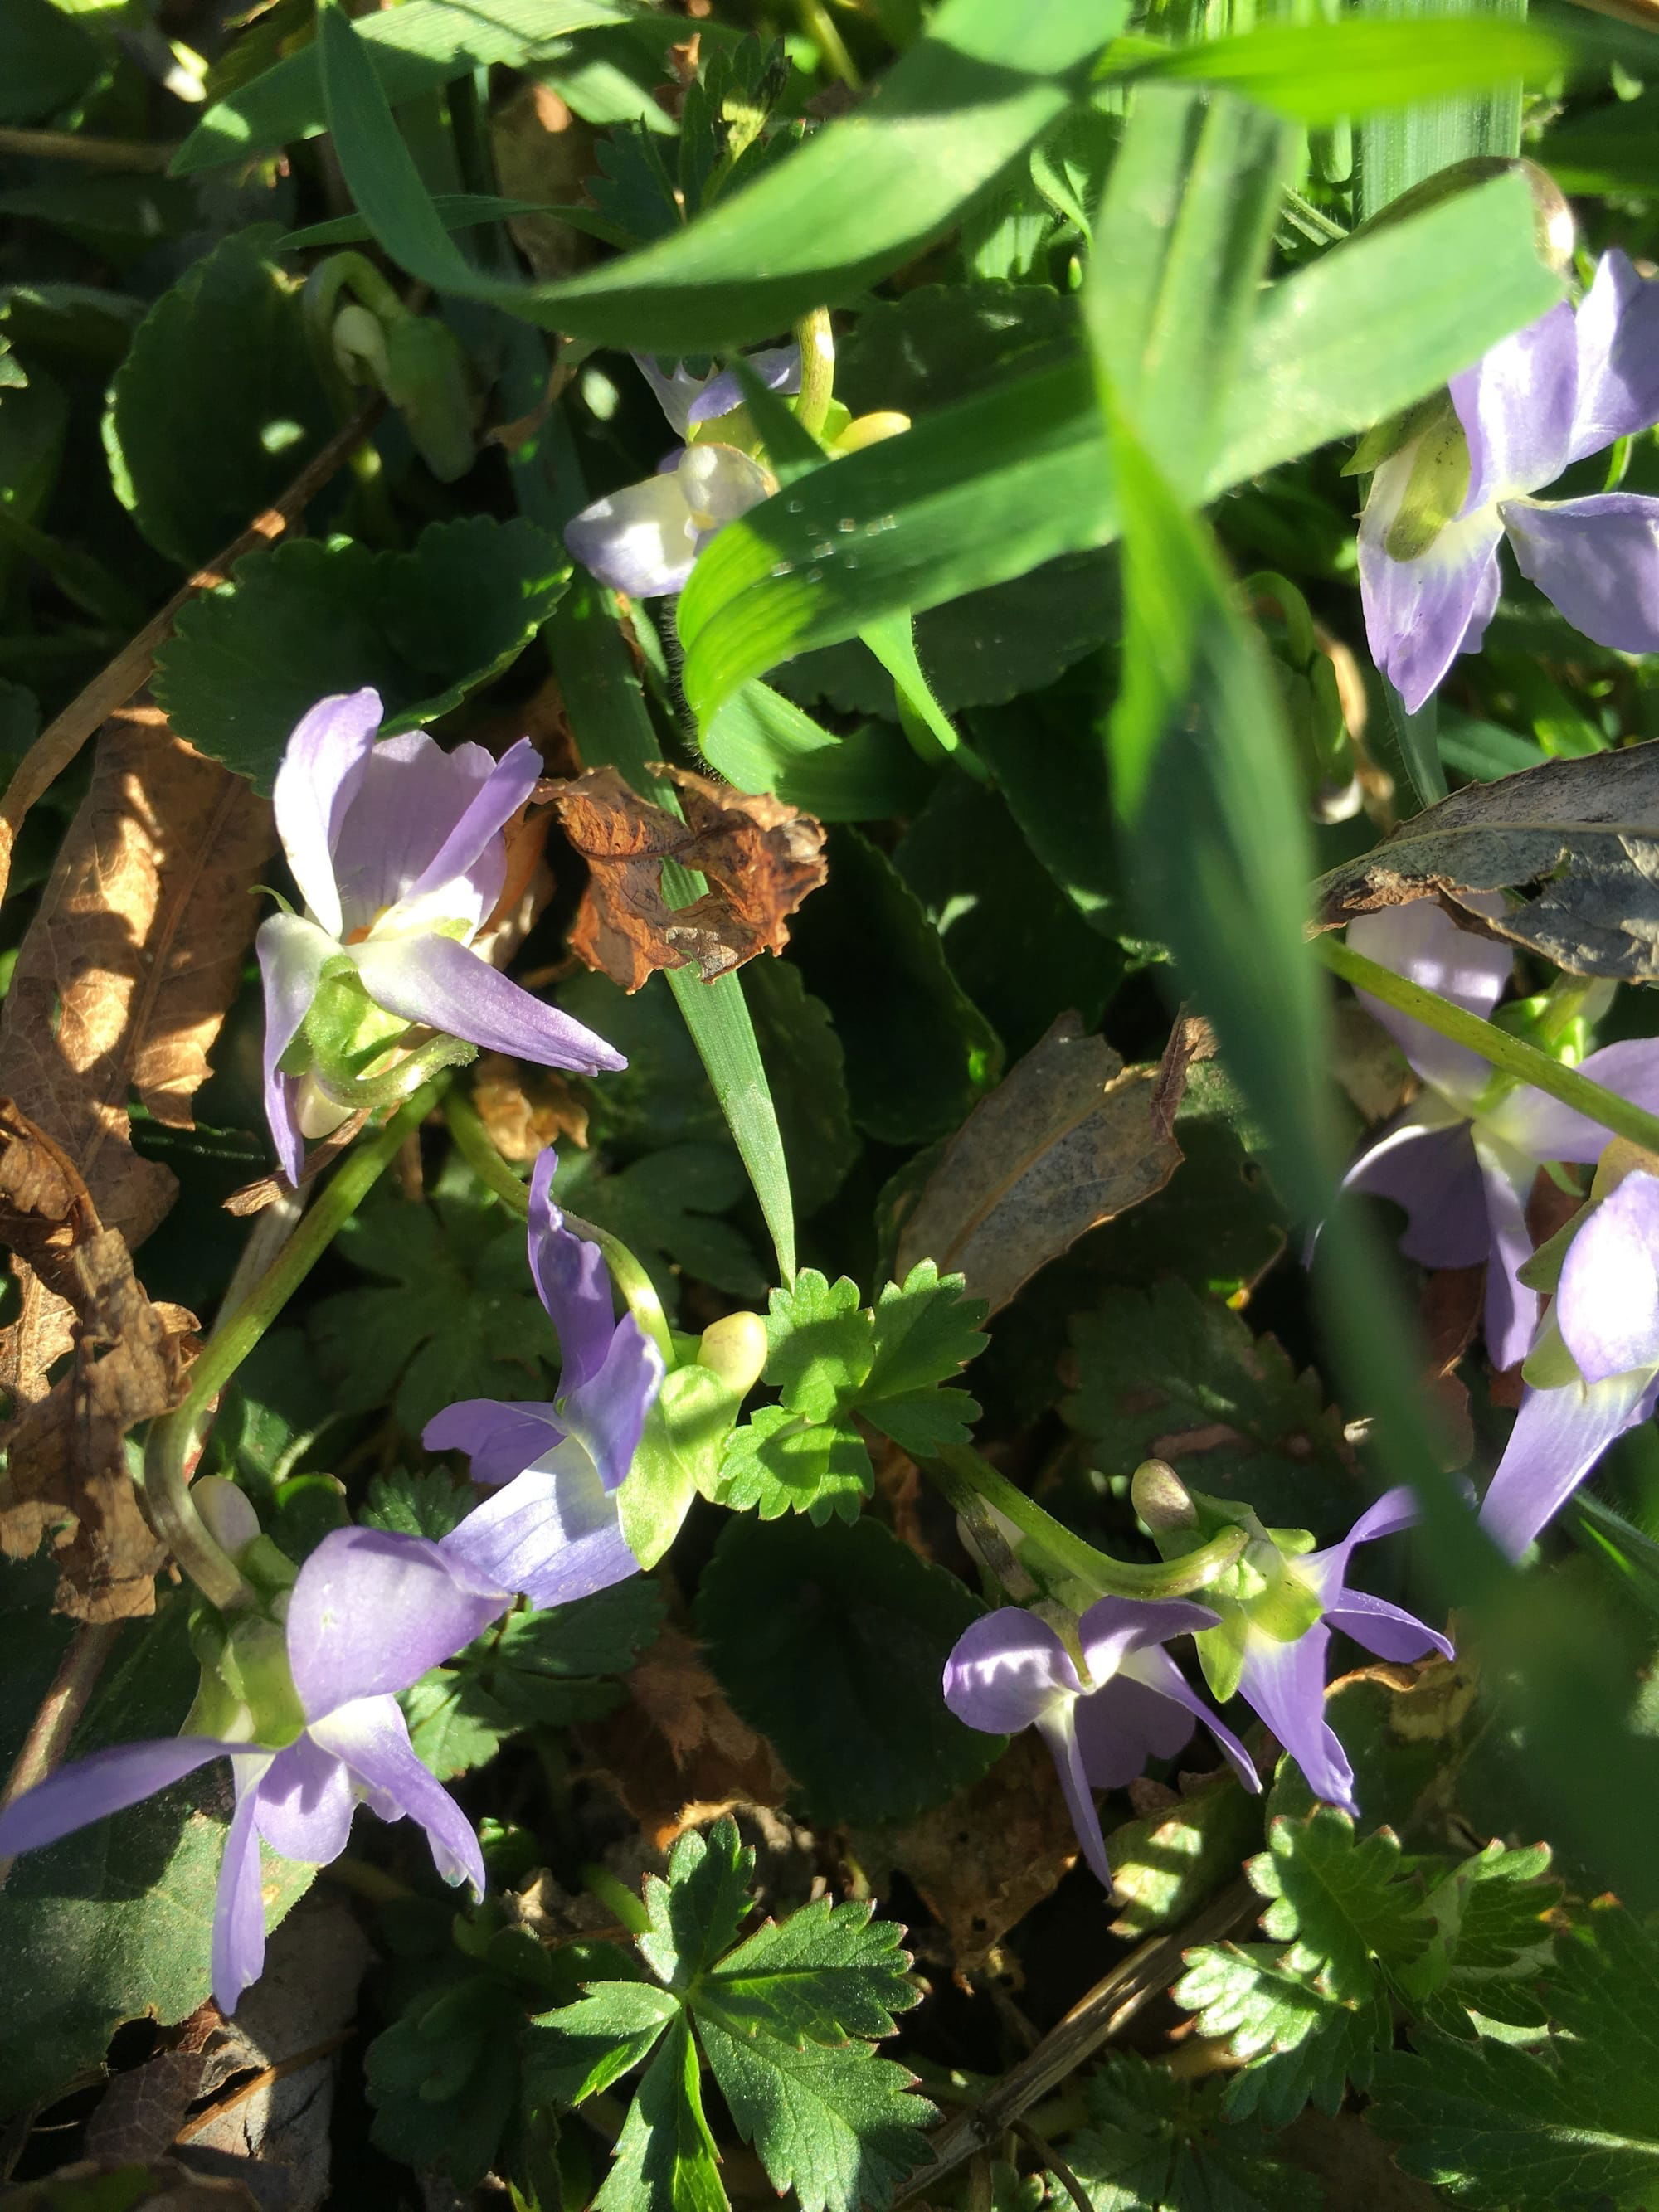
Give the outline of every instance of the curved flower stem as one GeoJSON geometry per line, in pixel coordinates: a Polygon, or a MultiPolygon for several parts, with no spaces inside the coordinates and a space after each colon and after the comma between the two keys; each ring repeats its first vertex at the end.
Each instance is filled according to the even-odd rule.
{"type": "Polygon", "coordinates": [[[1142,1599],[1168,1599],[1202,1590],[1239,1557],[1248,1540],[1243,1528],[1226,1528],[1201,1547],[1177,1559],[1157,1565],[1120,1561],[1101,1552],[1069,1530],[994,1468],[969,1446],[945,1446],[936,1457],[922,1462],[948,1498],[984,1500],[1071,1573],[1105,1595],[1142,1599]]]}
{"type": "MultiPolygon", "coordinates": [[[[676,1363],[670,1328],[653,1282],[633,1252],[610,1231],[564,1209],[565,1224],[573,1232],[598,1245],[619,1292],[640,1326],[656,1345],[671,1369],[676,1363]]],[[[528,1216],[529,1189],[496,1151],[470,1096],[459,1090],[451,1090],[444,1100],[444,1116],[456,1146],[481,1182],[521,1216],[528,1216]]]]}
{"type": "Polygon", "coordinates": [[[436,1080],[423,1086],[381,1128],[354,1147],[257,1283],[216,1331],[190,1370],[188,1392],[179,1407],[152,1426],[146,1446],[143,1481],[146,1508],[157,1534],[210,1601],[223,1609],[246,1601],[252,1594],[234,1563],[210,1534],[189,1496],[186,1472],[207,1430],[208,1410],[414,1130],[438,1102],[441,1085],[436,1080]]]}
{"type": "Polygon", "coordinates": [[[821,307],[812,310],[794,326],[801,358],[801,382],[795,411],[798,421],[816,440],[821,437],[826,424],[834,389],[835,351],[833,331],[828,309],[821,307]]]}
{"type": "Polygon", "coordinates": [[[1320,956],[1333,971],[1358,989],[1469,1049],[1498,1069],[1543,1092],[1618,1135],[1651,1152],[1659,1153],[1659,1118],[1566,1066],[1499,1026],[1472,1014],[1352,949],[1347,944],[1324,938],[1316,942],[1320,956]]]}

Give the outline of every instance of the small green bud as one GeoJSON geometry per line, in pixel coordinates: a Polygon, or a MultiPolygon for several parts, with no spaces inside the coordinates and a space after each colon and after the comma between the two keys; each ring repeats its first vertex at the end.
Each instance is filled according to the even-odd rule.
{"type": "Polygon", "coordinates": [[[696,1364],[713,1371],[740,1399],[759,1382],[769,1354],[769,1340],[764,1319],[754,1312],[744,1310],[726,1315],[703,1331],[696,1354],[696,1364]]]}
{"type": "Polygon", "coordinates": [[[1143,1461],[1131,1479],[1130,1497],[1133,1508],[1146,1527],[1155,1534],[1162,1531],[1197,1529],[1200,1516],[1192,1497],[1171,1466],[1159,1459],[1143,1461]]]}

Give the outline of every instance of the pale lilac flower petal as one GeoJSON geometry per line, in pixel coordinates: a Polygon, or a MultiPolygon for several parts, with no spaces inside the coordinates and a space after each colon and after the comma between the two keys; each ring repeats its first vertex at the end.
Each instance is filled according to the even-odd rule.
{"type": "Polygon", "coordinates": [[[548,1146],[538,1157],[532,1174],[528,1218],[528,1259],[540,1301],[552,1321],[558,1339],[561,1364],[561,1397],[599,1373],[617,1327],[609,1275],[599,1245],[568,1231],[551,1189],[558,1162],[555,1149],[548,1146]]]}
{"type": "Polygon", "coordinates": [[[1485,510],[1445,526],[1426,552],[1410,561],[1395,560],[1382,541],[1398,511],[1411,461],[1411,448],[1379,467],[1361,520],[1358,552],[1367,637],[1374,660],[1399,692],[1408,711],[1416,712],[1437,687],[1460,652],[1477,650],[1497,605],[1501,582],[1497,550],[1503,526],[1495,511],[1485,510]]]}
{"type": "Polygon", "coordinates": [[[295,1686],[313,1732],[319,1719],[350,1700],[402,1690],[474,1640],[509,1603],[508,1586],[495,1583],[428,1540],[362,1527],[331,1530],[305,1560],[290,1595],[286,1622],[287,1644],[295,1686]]]}
{"type": "Polygon", "coordinates": [[[1504,1452],[1483,1501],[1479,1518],[1491,1537],[1510,1558],[1519,1558],[1571,1495],[1613,1441],[1651,1416],[1659,1387],[1650,1375],[1638,1370],[1595,1382],[1528,1390],[1504,1452]]]}
{"type": "Polygon", "coordinates": [[[1133,1675],[1127,1668],[1077,1701],[1073,1717],[1076,1738],[1084,1772],[1091,1789],[1123,1788],[1141,1775],[1152,1759],[1172,1759],[1187,1745],[1194,1730],[1194,1717],[1182,1704],[1133,1675]]]}
{"type": "Polygon", "coordinates": [[[1258,1790],[1262,1787],[1253,1761],[1239,1738],[1222,1722],[1202,1697],[1190,1686],[1176,1662],[1161,1648],[1149,1647],[1130,1655],[1124,1666],[1124,1676],[1182,1707],[1206,1728],[1248,1790],[1258,1790]]]}
{"type": "Polygon", "coordinates": [[[1344,1178],[1343,1188],[1389,1200],[1404,1210],[1407,1224],[1399,1238],[1399,1249],[1417,1264],[1434,1269],[1478,1265],[1488,1254],[1490,1237],[1485,1190],[1467,1121],[1425,1126],[1414,1106],[1385,1130],[1356,1160],[1344,1178]]]}
{"type": "Polygon", "coordinates": [[[478,1046],[545,1066],[588,1073],[619,1071],[626,1059],[592,1031],[521,988],[470,949],[448,938],[433,936],[418,939],[371,940],[355,949],[359,972],[371,998],[387,1011],[478,1046]]]}
{"type": "Polygon", "coordinates": [[[414,1753],[404,1715],[392,1697],[365,1697],[336,1710],[313,1730],[325,1748],[341,1759],[372,1794],[371,1801],[382,1817],[409,1817],[425,1831],[436,1869],[447,1882],[470,1884],[475,1900],[483,1899],[486,1875],[477,1835],[463,1811],[414,1753]]]}
{"type": "Polygon", "coordinates": [[[1107,1888],[1111,1887],[1111,1875],[1097,1810],[1084,1764],[1075,1726],[1076,1700],[1062,1698],[1037,1718],[1036,1724],[1054,1758],[1070,1816],[1086,1863],[1107,1888]]]}
{"type": "Polygon", "coordinates": [[[528,1468],[477,1507],[441,1542],[447,1558],[465,1562],[488,1580],[523,1593],[540,1609],[563,1604],[619,1583],[638,1571],[638,1563],[623,1534],[615,1497],[605,1491],[584,1446],[568,1443],[551,1456],[560,1464],[528,1468]]]}
{"type": "Polygon", "coordinates": [[[256,1817],[261,1759],[240,1758],[235,1763],[236,1807],[227,1832],[216,1891],[211,1948],[211,1980],[215,2000],[222,2013],[233,2014],[245,1990],[258,1978],[264,1966],[265,1942],[262,1869],[256,1817]]]}
{"type": "MultiPolygon", "coordinates": [[[[1610,1132],[1603,1126],[1530,1086],[1521,1086],[1483,1117],[1483,1122],[1517,1151],[1539,1161],[1563,1161],[1588,1165],[1598,1160],[1610,1140],[1610,1132]]],[[[1659,1039],[1642,1038],[1614,1042],[1591,1054],[1579,1065],[1579,1073],[1650,1112],[1659,1112],[1659,1039]]]]}
{"type": "MultiPolygon", "coordinates": [[[[1489,1018],[1510,981],[1514,957],[1512,946],[1460,927],[1433,897],[1357,916],[1348,925],[1347,941],[1355,951],[1483,1019],[1489,1018]]],[[[1491,1080],[1491,1066],[1470,1049],[1450,1042],[1409,1016],[1359,991],[1360,1004],[1395,1040],[1418,1074],[1460,1105],[1476,1098],[1491,1080]]],[[[1463,902],[1473,913],[1494,921],[1505,910],[1500,893],[1468,893],[1463,902]]]]}
{"type": "MultiPolygon", "coordinates": [[[[408,896],[449,841],[455,825],[476,805],[499,765],[483,746],[465,743],[447,751],[425,732],[412,731],[383,739],[374,747],[359,791],[337,835],[333,854],[343,910],[343,937],[367,933],[380,917],[408,896]]],[[[504,849],[486,836],[477,841],[494,884],[482,884],[465,902],[465,918],[474,928],[483,917],[478,908],[486,892],[492,905],[506,873],[504,849]]],[[[458,899],[456,918],[462,918],[462,902],[458,899]]]]}
{"type": "Polygon", "coordinates": [[[1389,1662],[1405,1662],[1417,1660],[1432,1650],[1449,1660],[1455,1655],[1449,1639],[1414,1616],[1390,1602],[1364,1592],[1344,1590],[1338,1601],[1327,1608],[1326,1620],[1376,1656],[1389,1662]]]}
{"type": "Polygon", "coordinates": [[[1504,506],[1503,517],[1520,569],[1584,635],[1609,648],[1631,653],[1659,651],[1659,499],[1632,493],[1613,492],[1555,503],[1513,501],[1504,506]]]}
{"type": "Polygon", "coordinates": [[[635,599],[674,594],[683,588],[695,562],[698,527],[677,469],[623,488],[590,504],[565,526],[564,540],[571,556],[608,586],[635,599]]]}
{"type": "Polygon", "coordinates": [[[1419,1510],[1413,1493],[1406,1486],[1397,1486],[1378,1497],[1356,1520],[1344,1538],[1336,1544],[1295,1559],[1291,1571],[1313,1591],[1327,1611],[1346,1599],[1346,1579],[1352,1552],[1358,1546],[1401,1533],[1415,1524],[1419,1510]]]}
{"type": "Polygon", "coordinates": [[[382,713],[380,696],[371,689],[327,696],[309,710],[292,732],[274,781],[273,796],[276,827],[292,872],[307,907],[325,930],[337,938],[342,932],[342,911],[333,860],[335,841],[367,770],[382,713]]]}
{"type": "Polygon", "coordinates": [[[1352,1770],[1340,1741],[1323,1717],[1325,1667],[1330,1632],[1322,1620],[1293,1642],[1275,1643],[1257,1632],[1249,1641],[1238,1690],[1299,1766],[1314,1796],[1355,1814],[1352,1770]]]}
{"type": "Polygon", "coordinates": [[[322,1747],[307,1731],[275,1756],[258,1788],[256,1820],[262,1839],[283,1856],[313,1865],[330,1864],[346,1847],[356,1806],[349,1774],[337,1758],[322,1747]]]}
{"type": "Polygon", "coordinates": [[[671,373],[665,374],[651,355],[636,353],[633,357],[674,431],[682,441],[687,437],[691,425],[691,407],[712,380],[693,376],[682,362],[676,362],[671,373]]]}
{"type": "Polygon", "coordinates": [[[1578,344],[1572,308],[1563,301],[1534,323],[1492,348],[1474,367],[1450,380],[1450,395],[1469,447],[1470,479],[1462,515],[1468,517],[1513,494],[1533,492],[1552,483],[1567,465],[1574,426],[1578,344]]]}
{"type": "MultiPolygon", "coordinates": [[[[799,392],[802,369],[799,345],[793,343],[781,348],[761,349],[746,357],[745,366],[767,389],[790,396],[799,392]]],[[[685,428],[729,413],[745,402],[744,390],[735,369],[719,372],[704,383],[687,408],[685,428]]]]}
{"type": "Polygon", "coordinates": [[[0,1856],[10,1856],[48,1845],[85,1826],[121,1811],[166,1789],[213,1759],[245,1751],[246,1747],[211,1738],[191,1735],[114,1745],[58,1770],[0,1812],[0,1856]]]}
{"type": "MultiPolygon", "coordinates": [[[[518,739],[499,760],[491,762],[483,782],[436,853],[410,886],[406,896],[412,901],[437,891],[476,868],[487,849],[497,845],[504,862],[504,846],[500,845],[501,832],[529,799],[544,769],[540,752],[528,737],[518,739]]],[[[480,752],[483,749],[470,745],[455,748],[457,752],[480,752]]]]}
{"type": "Polygon", "coordinates": [[[771,495],[777,489],[776,480],[763,465],[737,447],[712,441],[689,447],[682,456],[677,474],[696,532],[698,550],[716,532],[771,495]]]}
{"type": "Polygon", "coordinates": [[[561,1389],[559,1410],[569,1436],[587,1449],[605,1490],[614,1492],[627,1477],[640,1443],[647,1417],[665,1379],[665,1366],[662,1353],[630,1313],[617,1325],[599,1372],[570,1389],[561,1389]]]}
{"type": "Polygon", "coordinates": [[[1079,1639],[1089,1671],[1097,1684],[1103,1683],[1132,1652],[1183,1633],[1195,1633],[1218,1625],[1218,1616],[1206,1607],[1184,1600],[1150,1601],[1110,1596],[1097,1601],[1083,1613],[1079,1623],[1079,1639]]]}
{"type": "Polygon", "coordinates": [[[1577,393],[1568,459],[1583,459],[1659,421],[1659,285],[1641,278],[1626,254],[1615,248],[1603,255],[1576,319],[1577,393]]]}
{"type": "Polygon", "coordinates": [[[1659,1369],[1659,1176],[1633,1171],[1593,1211],[1569,1244],[1559,1281],[1554,1313],[1565,1342],[1587,1382],[1595,1383],[1634,1370],[1659,1369]]]}
{"type": "Polygon", "coordinates": [[[338,951],[338,945],[313,922],[280,912],[264,920],[256,935],[256,951],[261,973],[265,1011],[263,1072],[265,1112],[280,1164],[291,1182],[297,1182],[306,1147],[297,1119],[298,1079],[282,1074],[278,1063],[304,1021],[314,997],[323,963],[338,951]]]}
{"type": "Polygon", "coordinates": [[[1076,1698],[1081,1687],[1077,1670],[1055,1629],[1036,1615],[1018,1607],[1001,1607],[974,1621],[957,1640],[945,1668],[943,1685],[945,1703],[956,1717],[971,1728],[994,1734],[1013,1733],[1040,1720],[1058,1700],[1076,1698]]]}
{"type": "Polygon", "coordinates": [[[475,1398],[453,1404],[428,1422],[421,1439],[428,1451],[459,1450],[469,1456],[471,1480],[482,1486],[496,1486],[508,1481],[564,1442],[566,1435],[553,1404],[534,1401],[499,1401],[475,1398]]]}
{"type": "Polygon", "coordinates": [[[1536,1176],[1536,1164],[1531,1159],[1515,1155],[1477,1129],[1474,1143],[1485,1188],[1491,1237],[1483,1326],[1488,1355],[1498,1370],[1511,1368],[1526,1357],[1536,1332],[1540,1307],[1540,1295],[1522,1284],[1518,1273],[1533,1254],[1533,1241],[1527,1224],[1526,1208],[1536,1176]]]}

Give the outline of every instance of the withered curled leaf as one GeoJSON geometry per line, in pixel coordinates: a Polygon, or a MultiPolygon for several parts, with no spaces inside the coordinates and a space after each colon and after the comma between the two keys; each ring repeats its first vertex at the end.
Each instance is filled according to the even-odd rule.
{"type": "Polygon", "coordinates": [[[1168,1127],[1173,1109],[1155,1069],[1128,1068],[1101,1037],[1082,1035],[1076,1015],[1065,1014],[973,1111],[949,1142],[900,1231],[896,1271],[900,1278],[920,1259],[932,1257],[942,1270],[964,1273],[969,1291],[988,1300],[994,1312],[1008,1303],[1028,1279],[1086,1232],[1154,1194],[1168,1182],[1182,1156],[1168,1127]]]}
{"type": "Polygon", "coordinates": [[[40,1334],[22,1318],[0,1334],[0,1385],[11,1404],[1,1437],[9,1455],[9,1471],[0,1489],[0,1551],[16,1558],[33,1553],[48,1530],[58,1530],[58,1609],[87,1621],[111,1621],[153,1611],[154,1578],[166,1554],[142,1516],[126,1464],[123,1438],[135,1424],[167,1410],[179,1398],[191,1317],[179,1308],[153,1305],[135,1278],[130,1250],[120,1231],[103,1225],[82,1178],[65,1151],[8,1099],[0,1099],[0,1241],[25,1265],[69,1322],[58,1350],[74,1353],[69,1370],[47,1385],[40,1334]]]}
{"type": "Polygon", "coordinates": [[[677,767],[653,763],[653,771],[672,780],[678,793],[684,819],[637,795],[613,768],[592,769],[562,788],[556,799],[568,839],[589,866],[590,880],[570,936],[572,950],[632,993],[656,969],[694,965],[709,981],[767,951],[781,952],[787,940],[787,919],[826,878],[823,827],[814,818],[766,794],[747,795],[677,767]],[[704,876],[710,888],[678,908],[665,893],[663,871],[669,863],[704,876]]]}

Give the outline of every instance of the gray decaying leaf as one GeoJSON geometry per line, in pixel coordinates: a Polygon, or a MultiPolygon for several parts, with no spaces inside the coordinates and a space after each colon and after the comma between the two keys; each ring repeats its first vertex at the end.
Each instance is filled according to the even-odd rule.
{"type": "Polygon", "coordinates": [[[1316,887],[1318,927],[1335,927],[1364,912],[1434,896],[1471,927],[1525,946],[1571,973],[1613,980],[1659,981],[1659,740],[1616,751],[1549,763],[1491,783],[1469,786],[1401,825],[1381,847],[1328,872],[1316,887]],[[1459,892],[1529,888],[1522,902],[1491,925],[1459,907],[1459,892]]]}
{"type": "Polygon", "coordinates": [[[1089,1231],[1153,1195],[1168,1182],[1182,1155],[1170,1133],[1157,1070],[1128,1068],[1102,1038],[1082,1035],[1076,1014],[1066,1014],[1023,1057],[951,1139],[900,1232],[896,1272],[901,1279],[918,1259],[932,1257],[943,1271],[962,1272],[971,1292],[988,1300],[993,1312],[1008,1303],[1030,1277],[1089,1231]]]}

